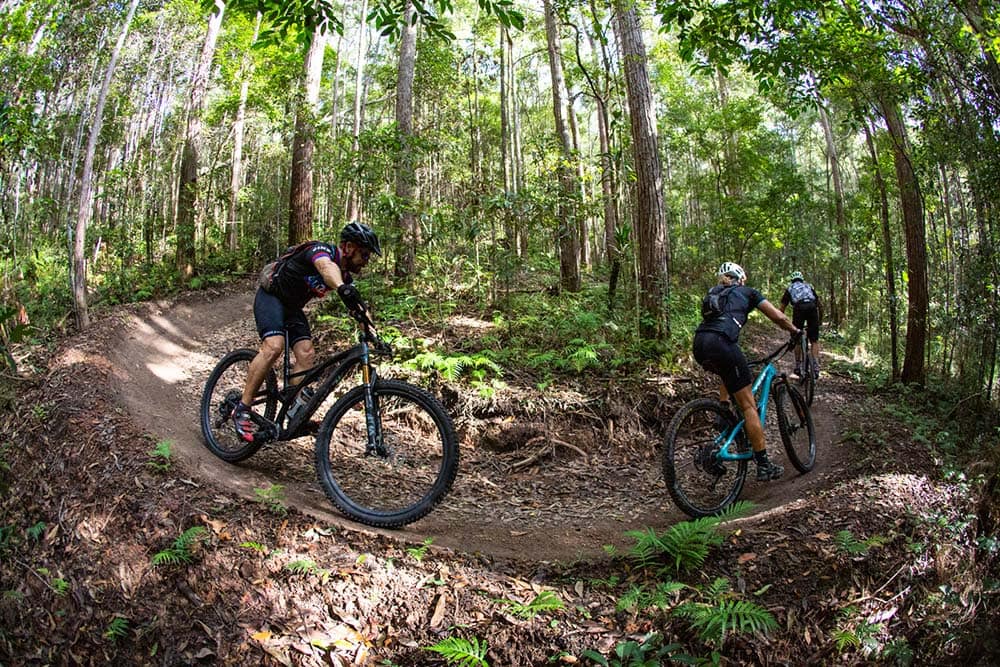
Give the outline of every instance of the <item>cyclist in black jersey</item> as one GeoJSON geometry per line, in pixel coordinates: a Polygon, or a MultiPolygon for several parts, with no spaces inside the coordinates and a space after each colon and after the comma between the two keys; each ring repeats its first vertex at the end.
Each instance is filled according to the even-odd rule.
{"type": "MultiPolygon", "coordinates": [[[[781,311],[785,312],[788,306],[792,305],[792,319],[794,324],[805,331],[809,341],[809,355],[812,361],[812,370],[814,378],[818,378],[819,370],[819,335],[822,322],[822,306],[819,296],[812,285],[804,281],[803,274],[799,271],[794,271],[790,277],[790,284],[783,294],[780,303],[781,311]]],[[[802,350],[796,347],[795,354],[796,365],[793,373],[801,377],[802,373],[802,350]]]]}
{"type": "Polygon", "coordinates": [[[341,232],[338,246],[319,241],[309,241],[301,244],[280,259],[269,276],[266,285],[259,286],[254,301],[254,316],[261,343],[259,351],[249,366],[242,399],[233,411],[233,422],[238,437],[251,443],[255,435],[254,425],[249,416],[249,407],[267,372],[284,352],[284,334],[287,329],[294,358],[293,373],[300,373],[314,366],[315,353],[310,327],[303,308],[308,301],[324,296],[334,288],[353,316],[368,317],[367,308],[352,280],[368,263],[372,254],[381,254],[378,237],[369,226],[351,221],[341,232]]]}
{"type": "Polygon", "coordinates": [[[718,310],[706,315],[696,330],[693,346],[694,358],[703,368],[720,376],[722,383],[720,390],[720,401],[726,406],[731,396],[744,414],[746,432],[753,450],[758,482],[780,478],[784,468],[770,461],[767,453],[764,433],[751,390],[752,376],[748,363],[738,344],[739,335],[752,310],[758,309],[781,328],[795,335],[803,333],[757,290],[745,285],[747,275],[743,268],[733,262],[724,262],[718,270],[718,284],[708,293],[715,296],[718,310]]]}

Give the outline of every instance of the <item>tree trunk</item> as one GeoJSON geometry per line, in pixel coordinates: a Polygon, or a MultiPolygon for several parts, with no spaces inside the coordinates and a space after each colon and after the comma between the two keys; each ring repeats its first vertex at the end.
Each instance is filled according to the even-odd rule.
{"type": "Polygon", "coordinates": [[[215,0],[215,12],[210,18],[203,49],[191,84],[189,109],[182,158],[178,200],[176,267],[184,279],[190,279],[195,273],[196,208],[198,192],[197,182],[202,125],[202,114],[211,66],[225,8],[223,0],[215,0]]]}
{"type": "MultiPolygon", "coordinates": [[[[236,252],[238,245],[238,199],[240,190],[242,186],[243,149],[246,105],[248,98],[250,80],[251,64],[249,54],[245,54],[241,71],[242,79],[239,102],[233,128],[234,140],[231,175],[229,204],[226,229],[226,246],[230,252],[236,252]]],[[[251,43],[256,43],[260,28],[262,15],[258,12],[253,36],[251,43]]]]}
{"type": "Polygon", "coordinates": [[[895,269],[893,257],[892,239],[889,221],[889,207],[886,186],[879,164],[878,157],[871,131],[866,122],[864,127],[866,142],[872,159],[874,180],[879,197],[879,205],[882,234],[887,302],[889,322],[891,368],[891,377],[893,384],[899,379],[898,344],[898,332],[897,297],[895,281],[895,269]]]}
{"type": "Polygon", "coordinates": [[[663,340],[669,334],[670,326],[667,302],[669,295],[669,240],[667,235],[662,188],[662,174],[652,97],[640,24],[633,5],[625,0],[616,0],[614,11],[621,45],[630,119],[635,175],[635,225],[637,232],[639,257],[638,276],[640,296],[639,333],[644,340],[663,340]]]}
{"type": "Polygon", "coordinates": [[[550,72],[552,83],[553,110],[555,125],[563,158],[558,168],[560,185],[559,200],[556,209],[557,238],[559,247],[561,288],[573,292],[579,291],[581,287],[577,232],[573,202],[577,195],[577,189],[572,164],[573,157],[572,142],[564,114],[562,93],[565,89],[558,30],[552,0],[544,0],[544,10],[550,72]]]}
{"type": "Polygon", "coordinates": [[[406,25],[401,34],[396,95],[396,122],[400,145],[395,171],[395,192],[401,211],[398,230],[401,245],[396,254],[395,276],[408,277],[414,274],[416,248],[420,241],[415,212],[416,168],[413,150],[413,87],[415,72],[417,28],[412,19],[415,11],[412,0],[408,0],[404,12],[406,25]]]}
{"type": "MultiPolygon", "coordinates": [[[[352,153],[353,159],[359,159],[360,145],[359,141],[362,121],[364,90],[364,68],[367,49],[366,41],[367,31],[367,0],[362,0],[360,10],[358,32],[359,30],[358,44],[355,64],[356,70],[353,115],[352,153]]],[[[346,221],[357,221],[361,219],[362,212],[361,201],[361,183],[356,176],[349,189],[346,221]]]]}
{"type": "Polygon", "coordinates": [[[851,291],[847,268],[847,262],[850,255],[850,235],[844,212],[844,197],[839,157],[836,148],[832,126],[824,107],[818,106],[819,117],[824,134],[834,190],[835,216],[835,226],[840,243],[841,256],[840,269],[840,295],[842,307],[834,311],[838,315],[834,325],[839,328],[843,321],[848,321],[851,305],[851,291]]]}
{"type": "Polygon", "coordinates": [[[304,62],[303,99],[297,110],[290,179],[290,212],[288,241],[291,246],[312,238],[313,206],[313,156],[315,148],[315,124],[324,54],[327,40],[324,28],[316,27],[304,62]]]}
{"type": "Polygon", "coordinates": [[[86,232],[92,210],[94,193],[93,184],[93,166],[97,144],[102,127],[104,110],[112,78],[138,4],[139,0],[132,0],[119,37],[104,76],[91,124],[81,179],[81,193],[75,230],[73,252],[73,292],[77,323],[80,330],[88,328],[90,324],[87,296],[85,245],[86,232]]]}
{"type": "Polygon", "coordinates": [[[879,104],[891,138],[894,162],[900,193],[905,236],[908,274],[908,305],[905,353],[901,379],[905,383],[923,384],[925,380],[925,353],[927,338],[927,322],[928,300],[926,246],[923,207],[918,182],[910,159],[906,131],[896,103],[880,97],[879,104]]]}

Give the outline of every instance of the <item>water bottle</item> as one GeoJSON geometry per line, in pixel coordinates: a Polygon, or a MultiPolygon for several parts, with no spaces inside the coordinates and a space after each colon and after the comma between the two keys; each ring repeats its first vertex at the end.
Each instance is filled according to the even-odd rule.
{"type": "Polygon", "coordinates": [[[293,420],[305,407],[311,400],[314,394],[314,389],[307,387],[302,390],[297,396],[293,405],[288,413],[288,419],[293,420]]]}

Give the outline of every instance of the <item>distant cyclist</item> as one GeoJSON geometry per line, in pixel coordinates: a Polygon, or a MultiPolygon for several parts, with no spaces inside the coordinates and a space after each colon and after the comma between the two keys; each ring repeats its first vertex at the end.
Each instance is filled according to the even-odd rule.
{"type": "Polygon", "coordinates": [[[738,344],[739,335],[752,310],[758,309],[781,328],[793,334],[801,335],[801,331],[756,289],[745,286],[747,275],[742,267],[732,262],[724,262],[717,271],[718,284],[710,290],[702,309],[703,320],[696,330],[693,347],[694,358],[705,369],[721,376],[720,401],[726,406],[731,395],[745,417],[745,429],[752,446],[758,481],[769,481],[781,477],[784,468],[770,461],[767,453],[764,433],[751,389],[752,375],[747,361],[738,344]]]}
{"type": "Polygon", "coordinates": [[[370,226],[352,221],[341,230],[339,247],[320,241],[308,241],[292,248],[262,278],[254,300],[254,316],[261,343],[259,351],[249,366],[241,402],[234,408],[233,419],[236,435],[247,442],[253,442],[256,430],[249,414],[253,399],[268,371],[284,352],[284,334],[287,329],[294,357],[292,372],[297,374],[309,369],[314,365],[315,353],[310,327],[303,308],[309,300],[325,296],[328,291],[335,289],[351,314],[368,316],[367,308],[352,280],[367,265],[372,254],[381,255],[379,239],[370,226]]]}
{"type": "MultiPolygon", "coordinates": [[[[808,283],[804,281],[803,274],[799,271],[794,271],[790,276],[790,282],[781,299],[781,309],[784,314],[788,306],[792,305],[792,320],[796,327],[804,329],[810,343],[810,356],[812,360],[813,377],[818,379],[819,371],[819,333],[822,320],[822,311],[819,296],[813,287],[808,283]]],[[[796,362],[794,374],[802,377],[802,351],[798,346],[795,350],[795,358],[796,362]]]]}

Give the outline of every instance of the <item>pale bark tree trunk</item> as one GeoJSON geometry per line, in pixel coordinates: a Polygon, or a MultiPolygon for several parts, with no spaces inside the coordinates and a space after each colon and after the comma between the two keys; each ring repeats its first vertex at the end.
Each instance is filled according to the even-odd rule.
{"type": "MultiPolygon", "coordinates": [[[[358,46],[355,65],[356,69],[353,115],[353,132],[352,153],[357,160],[360,147],[359,142],[362,120],[364,89],[364,68],[367,49],[366,41],[367,33],[367,0],[362,0],[360,9],[358,46]]],[[[351,184],[348,196],[347,221],[356,221],[361,219],[362,212],[361,201],[361,183],[356,180],[351,184]]]]}
{"type": "Polygon", "coordinates": [[[892,383],[896,382],[900,376],[898,357],[898,335],[897,294],[895,280],[895,271],[889,215],[889,207],[886,185],[879,166],[878,157],[871,130],[866,122],[864,128],[866,141],[873,164],[873,171],[874,179],[879,198],[879,205],[882,234],[887,303],[889,320],[891,371],[892,383]]]}
{"type": "Polygon", "coordinates": [[[415,269],[415,252],[420,240],[415,211],[416,172],[415,157],[413,153],[413,86],[415,71],[417,36],[417,28],[412,19],[415,11],[412,0],[408,0],[404,10],[405,26],[401,34],[396,95],[396,121],[400,144],[400,149],[395,170],[395,194],[402,211],[398,222],[401,245],[396,254],[395,276],[410,277],[415,269]]]}
{"type": "Polygon", "coordinates": [[[132,0],[117,43],[109,61],[100,90],[91,124],[81,179],[81,193],[75,230],[73,252],[73,291],[77,323],[80,330],[88,328],[90,324],[87,296],[86,263],[85,250],[86,231],[92,211],[94,194],[93,175],[93,166],[97,144],[102,127],[104,110],[112,78],[138,4],[140,0],[132,0]]]}
{"type": "MultiPolygon", "coordinates": [[[[242,79],[239,102],[233,129],[234,139],[229,202],[226,231],[226,247],[232,252],[236,252],[238,245],[238,205],[239,193],[242,186],[243,152],[246,106],[248,98],[251,68],[250,54],[245,54],[241,70],[242,79]]],[[[250,44],[256,43],[262,19],[262,15],[258,12],[253,37],[250,44]]]]}
{"type": "Polygon", "coordinates": [[[926,245],[924,211],[917,179],[910,158],[907,135],[897,104],[893,101],[880,98],[879,105],[891,138],[894,162],[900,194],[906,246],[908,278],[908,303],[905,353],[901,379],[905,383],[923,384],[926,376],[925,353],[927,338],[927,322],[928,300],[926,245]]]}
{"type": "Polygon", "coordinates": [[[847,321],[851,308],[851,289],[847,267],[847,262],[850,255],[850,234],[845,216],[844,203],[844,196],[839,156],[836,149],[832,125],[824,107],[818,106],[819,118],[824,134],[834,191],[835,215],[835,226],[840,244],[841,255],[840,272],[840,298],[842,307],[833,309],[833,324],[839,328],[843,321],[847,321]]]}
{"type": "Polygon", "coordinates": [[[323,60],[327,39],[324,28],[318,26],[314,31],[304,63],[302,100],[297,109],[290,179],[289,244],[294,245],[312,238],[313,212],[313,158],[315,147],[315,126],[320,89],[323,60]]]}
{"type": "Polygon", "coordinates": [[[545,21],[549,63],[552,83],[553,111],[556,129],[563,157],[558,168],[560,185],[559,202],[556,209],[557,237],[559,246],[561,287],[572,292],[580,291],[581,286],[577,232],[574,207],[571,203],[576,196],[577,187],[571,166],[573,158],[572,142],[564,114],[563,92],[565,88],[559,37],[552,0],[544,0],[545,21]]]}
{"type": "Polygon", "coordinates": [[[624,0],[615,0],[615,19],[622,51],[630,119],[635,172],[635,189],[636,203],[635,224],[637,232],[639,257],[638,276],[640,295],[639,334],[645,340],[661,340],[669,334],[670,323],[667,302],[669,295],[669,242],[665,217],[662,188],[662,170],[658,150],[658,141],[644,45],[639,20],[633,5],[624,0]]]}
{"type": "Polygon", "coordinates": [[[215,11],[210,18],[203,49],[191,83],[190,100],[182,158],[178,202],[176,266],[183,278],[188,279],[194,275],[196,266],[195,247],[197,215],[199,156],[203,121],[202,114],[211,66],[225,8],[223,0],[215,0],[215,11]]]}

